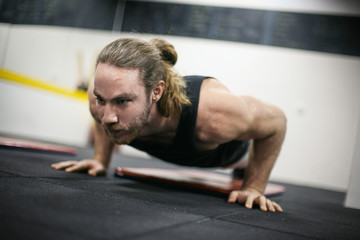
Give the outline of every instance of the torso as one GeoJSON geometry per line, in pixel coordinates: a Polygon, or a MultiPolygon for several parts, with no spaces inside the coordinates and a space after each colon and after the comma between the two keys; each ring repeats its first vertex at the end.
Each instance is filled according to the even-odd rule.
{"type": "Polygon", "coordinates": [[[247,152],[248,141],[237,141],[224,138],[222,134],[222,126],[219,127],[218,120],[223,117],[221,111],[214,114],[212,106],[216,98],[212,98],[212,91],[228,91],[224,86],[215,79],[207,78],[202,78],[199,76],[194,76],[187,90],[194,93],[191,107],[185,107],[182,112],[181,116],[176,117],[172,116],[168,119],[158,119],[154,117],[152,122],[157,124],[153,124],[149,129],[162,130],[149,134],[145,134],[141,137],[137,137],[130,145],[158,158],[166,161],[181,165],[203,167],[213,167],[228,166],[237,161],[247,152]],[[168,123],[166,128],[165,123],[168,123]]]}
{"type": "MultiPolygon", "coordinates": [[[[223,85],[216,80],[211,78],[204,79],[200,89],[200,95],[198,111],[198,115],[196,121],[195,136],[194,141],[194,145],[197,151],[206,151],[211,150],[217,148],[219,144],[204,139],[204,132],[206,128],[209,118],[209,114],[205,108],[206,104],[204,96],[208,93],[206,92],[213,88],[222,89],[228,91],[223,85]]],[[[179,124],[180,115],[174,115],[169,117],[172,118],[169,122],[177,122],[174,124],[175,128],[170,128],[168,131],[135,138],[138,139],[137,140],[156,143],[164,145],[171,145],[176,135],[176,131],[179,124]]]]}
{"type": "Polygon", "coordinates": [[[140,141],[157,143],[165,146],[171,144],[176,134],[176,131],[171,131],[173,132],[168,132],[156,134],[145,136],[137,137],[136,140],[140,140],[140,141]]]}

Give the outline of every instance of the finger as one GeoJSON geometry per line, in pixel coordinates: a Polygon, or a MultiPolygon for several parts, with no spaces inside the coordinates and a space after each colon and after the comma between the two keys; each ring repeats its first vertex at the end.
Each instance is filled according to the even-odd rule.
{"type": "Polygon", "coordinates": [[[245,207],[249,209],[251,209],[253,207],[254,197],[255,196],[249,195],[246,200],[245,207]]]}
{"type": "Polygon", "coordinates": [[[98,172],[98,170],[96,169],[89,169],[88,172],[88,174],[92,176],[96,176],[98,172]]]}
{"type": "Polygon", "coordinates": [[[274,201],[272,202],[274,207],[276,210],[276,211],[283,212],[283,210],[281,206],[275,202],[274,201]]]}
{"type": "Polygon", "coordinates": [[[67,161],[65,162],[60,162],[52,164],[51,167],[55,168],[56,169],[60,169],[67,166],[70,166],[76,162],[74,161],[67,161]]]}
{"type": "Polygon", "coordinates": [[[228,199],[228,203],[235,203],[238,195],[238,193],[234,191],[232,192],[231,192],[228,199]]]}
{"type": "Polygon", "coordinates": [[[266,211],[268,210],[267,205],[267,200],[265,196],[260,196],[259,201],[260,208],[262,211],[266,211]]]}
{"type": "Polygon", "coordinates": [[[84,162],[78,162],[72,166],[65,169],[66,172],[68,172],[81,171],[89,168],[88,163],[84,162]]]}
{"type": "Polygon", "coordinates": [[[274,202],[269,199],[267,199],[266,202],[268,210],[272,212],[275,212],[276,210],[274,206],[274,203],[276,202],[274,202]]]}
{"type": "Polygon", "coordinates": [[[56,163],[51,165],[51,167],[58,170],[70,167],[76,164],[78,162],[76,161],[65,161],[67,162],[62,162],[56,163]]]}
{"type": "Polygon", "coordinates": [[[88,174],[92,176],[96,176],[100,173],[104,172],[104,169],[100,166],[95,166],[93,167],[88,170],[88,174]]]}

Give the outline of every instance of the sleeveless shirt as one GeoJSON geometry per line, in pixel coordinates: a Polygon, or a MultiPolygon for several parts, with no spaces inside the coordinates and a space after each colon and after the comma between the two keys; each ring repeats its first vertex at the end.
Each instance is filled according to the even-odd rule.
{"type": "Polygon", "coordinates": [[[166,144],[166,145],[148,141],[144,141],[136,139],[132,141],[129,145],[146,152],[151,155],[162,160],[184,166],[204,167],[226,167],[240,160],[244,156],[247,151],[249,143],[248,141],[236,141],[236,140],[221,144],[216,149],[205,151],[198,151],[195,147],[194,143],[196,122],[198,109],[199,98],[201,85],[204,79],[209,78],[204,76],[186,76],[184,78],[186,82],[186,93],[191,102],[191,106],[183,105],[179,123],[174,139],[170,145],[166,144]]]}

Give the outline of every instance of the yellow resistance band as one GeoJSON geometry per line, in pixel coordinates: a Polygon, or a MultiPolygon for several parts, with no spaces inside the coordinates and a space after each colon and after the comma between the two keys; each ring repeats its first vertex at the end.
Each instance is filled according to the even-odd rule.
{"type": "Polygon", "coordinates": [[[79,100],[83,100],[87,101],[88,100],[86,91],[82,90],[71,90],[61,87],[53,85],[50,84],[40,80],[36,79],[20,74],[7,70],[0,68],[0,78],[7,81],[18,83],[29,86],[39,89],[58,94],[63,95],[70,97],[75,98],[79,100]]]}

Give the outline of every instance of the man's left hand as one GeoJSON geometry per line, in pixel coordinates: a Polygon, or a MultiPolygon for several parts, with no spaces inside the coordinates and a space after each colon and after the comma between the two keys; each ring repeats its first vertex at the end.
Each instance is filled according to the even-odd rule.
{"type": "Polygon", "coordinates": [[[267,198],[261,193],[255,190],[251,189],[248,189],[244,190],[236,190],[231,192],[228,199],[228,203],[233,203],[237,202],[241,204],[245,203],[245,207],[251,209],[252,209],[254,203],[258,205],[262,211],[279,212],[283,212],[283,210],[280,205],[273,201],[267,198]]]}

